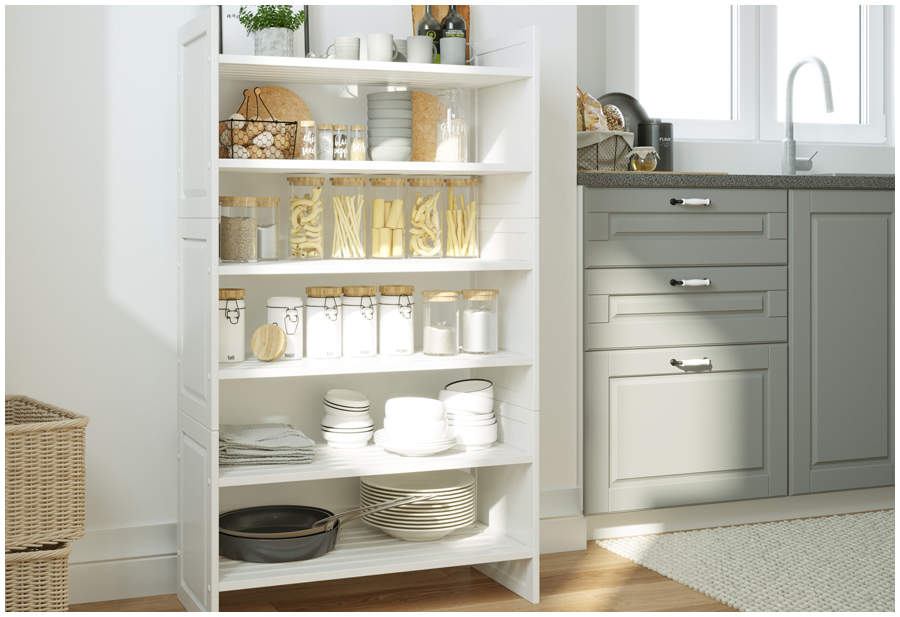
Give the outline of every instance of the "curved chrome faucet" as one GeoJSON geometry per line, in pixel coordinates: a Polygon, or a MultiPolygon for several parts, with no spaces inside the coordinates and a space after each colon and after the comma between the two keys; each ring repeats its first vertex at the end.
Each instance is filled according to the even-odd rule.
{"type": "Polygon", "coordinates": [[[812,159],[817,152],[808,158],[796,158],[796,143],[793,138],[793,92],[794,82],[797,72],[803,65],[808,63],[817,66],[822,76],[825,99],[826,113],[833,113],[834,109],[830,77],[828,70],[823,61],[816,56],[803,56],[793,67],[789,73],[786,86],[785,135],[783,142],[782,175],[795,175],[797,170],[809,172],[812,168],[812,159]]]}

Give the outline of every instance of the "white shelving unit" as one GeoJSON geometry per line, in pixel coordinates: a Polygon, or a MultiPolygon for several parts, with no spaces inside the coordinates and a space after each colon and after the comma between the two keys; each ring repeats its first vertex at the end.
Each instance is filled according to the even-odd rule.
{"type": "MultiPolygon", "coordinates": [[[[214,6],[179,29],[178,44],[178,465],[178,597],[187,609],[217,611],[222,591],[470,564],[532,602],[539,600],[538,485],[538,194],[537,190],[539,103],[536,28],[476,43],[476,66],[447,66],[218,55],[218,7],[214,6]],[[334,175],[471,176],[480,178],[479,259],[273,261],[243,264],[218,264],[218,191],[286,191],[285,177],[296,174],[334,175]],[[345,277],[368,285],[415,276],[436,288],[487,287],[501,290],[500,353],[491,355],[383,357],[318,361],[307,359],[263,363],[253,359],[237,364],[218,365],[218,287],[247,287],[247,314],[264,310],[265,293],[276,288],[298,291],[308,284],[322,284],[345,277]],[[354,114],[365,114],[365,98],[356,89],[464,87],[470,90],[470,164],[219,160],[217,142],[219,115],[233,104],[232,95],[248,86],[278,84],[301,92],[314,114],[326,112],[335,85],[355,94],[360,100],[341,103],[354,114]],[[336,450],[320,445],[310,465],[218,467],[219,417],[249,422],[283,411],[283,401],[298,401],[297,422],[308,429],[317,425],[322,410],[305,411],[335,381],[352,390],[359,379],[368,384],[376,417],[376,402],[418,387],[456,380],[461,376],[486,378],[495,384],[500,437],[492,449],[474,452],[446,452],[426,457],[400,457],[372,444],[360,450],[336,450]],[[403,542],[365,525],[348,525],[333,552],[309,561],[272,564],[238,562],[218,557],[218,515],[238,502],[244,507],[306,493],[309,486],[353,491],[358,476],[446,469],[468,469],[477,477],[476,522],[436,542],[403,542]]],[[[348,503],[310,503],[330,508],[348,503]]]]}

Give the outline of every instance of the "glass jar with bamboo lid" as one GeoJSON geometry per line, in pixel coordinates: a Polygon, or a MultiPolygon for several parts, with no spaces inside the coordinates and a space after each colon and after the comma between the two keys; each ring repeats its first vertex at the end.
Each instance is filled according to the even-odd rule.
{"type": "Polygon", "coordinates": [[[444,250],[442,215],[446,190],[443,179],[437,178],[413,178],[408,180],[408,200],[410,204],[409,231],[409,256],[417,258],[441,258],[444,250]]]}
{"type": "Polygon", "coordinates": [[[338,161],[348,161],[348,136],[347,125],[333,125],[333,160],[338,161]]]}
{"type": "Polygon", "coordinates": [[[458,331],[458,319],[459,291],[427,290],[422,292],[424,303],[423,351],[425,355],[437,355],[442,356],[457,355],[459,346],[458,331]]]}
{"type": "Polygon", "coordinates": [[[451,178],[444,181],[448,189],[446,212],[446,230],[445,257],[479,257],[478,232],[478,179],[451,178]]]}
{"type": "Polygon", "coordinates": [[[317,138],[316,123],[313,121],[301,121],[298,136],[297,135],[299,154],[298,159],[309,161],[316,160],[317,150],[317,138]]]}
{"type": "Polygon", "coordinates": [[[365,259],[367,254],[366,245],[366,179],[362,177],[335,177],[330,179],[329,194],[326,227],[329,231],[326,235],[328,244],[326,250],[332,259],[365,259]]]}
{"type": "Polygon", "coordinates": [[[290,177],[286,180],[291,186],[290,211],[290,228],[289,237],[290,255],[291,259],[320,260],[324,255],[324,233],[323,197],[324,177],[306,177],[290,177]]]}
{"type": "Polygon", "coordinates": [[[351,125],[350,130],[350,144],[349,148],[351,161],[363,161],[367,160],[367,149],[365,125],[351,125]]]}
{"type": "Polygon", "coordinates": [[[334,138],[333,124],[319,124],[317,138],[317,153],[316,160],[324,160],[329,161],[333,160],[334,138]]]}
{"type": "Polygon", "coordinates": [[[385,177],[383,178],[370,178],[372,208],[371,209],[371,258],[405,258],[405,227],[406,223],[405,210],[406,178],[385,177]]]}
{"type": "Polygon", "coordinates": [[[462,349],[463,353],[482,354],[498,353],[499,291],[494,289],[467,289],[460,292],[462,300],[461,322],[462,328],[462,349]]]}
{"type": "Polygon", "coordinates": [[[257,255],[259,260],[277,260],[279,256],[279,244],[278,215],[280,198],[258,198],[257,203],[257,255]]]}
{"type": "Polygon", "coordinates": [[[220,196],[219,200],[220,210],[219,248],[220,252],[220,261],[227,262],[257,262],[257,197],[242,197],[220,196]]]}

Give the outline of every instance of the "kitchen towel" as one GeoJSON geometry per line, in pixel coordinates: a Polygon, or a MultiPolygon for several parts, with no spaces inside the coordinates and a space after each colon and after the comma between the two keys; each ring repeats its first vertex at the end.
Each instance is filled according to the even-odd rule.
{"type": "Polygon", "coordinates": [[[299,430],[287,424],[220,425],[219,438],[219,457],[221,466],[229,466],[259,464],[300,464],[312,462],[314,455],[314,442],[299,430]]]}

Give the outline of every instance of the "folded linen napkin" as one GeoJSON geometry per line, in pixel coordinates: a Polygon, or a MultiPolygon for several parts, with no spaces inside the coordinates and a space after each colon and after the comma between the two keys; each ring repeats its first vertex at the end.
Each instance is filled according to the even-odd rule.
{"type": "Polygon", "coordinates": [[[237,458],[232,459],[228,458],[219,460],[219,467],[230,467],[256,465],[291,465],[310,464],[315,458],[311,456],[303,459],[272,459],[265,457],[237,458]]]}
{"type": "Polygon", "coordinates": [[[315,442],[304,435],[301,431],[287,424],[249,424],[247,425],[220,425],[219,441],[221,450],[222,445],[240,447],[257,450],[294,450],[302,448],[311,448],[315,442]]]}

